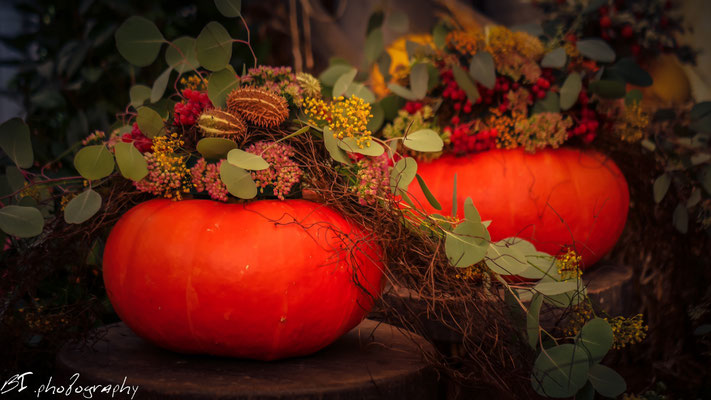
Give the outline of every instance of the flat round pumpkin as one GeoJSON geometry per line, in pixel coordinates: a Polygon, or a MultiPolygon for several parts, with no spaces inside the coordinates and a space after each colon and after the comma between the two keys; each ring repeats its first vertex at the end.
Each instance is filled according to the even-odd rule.
{"type": "Polygon", "coordinates": [[[109,236],[104,253],[104,280],[109,298],[119,316],[138,335],[164,348],[185,353],[199,353],[267,360],[311,354],[326,346],[357,325],[371,308],[381,289],[382,274],[381,253],[368,234],[328,207],[304,200],[268,200],[242,204],[228,204],[206,200],[172,201],[162,199],[148,201],[133,208],[120,219],[109,236]]]}
{"type": "Polygon", "coordinates": [[[458,217],[463,218],[463,204],[466,197],[471,197],[483,220],[492,220],[489,230],[493,241],[515,236],[529,240],[541,251],[556,254],[567,246],[574,248],[582,257],[584,267],[592,265],[612,249],[625,226],[629,205],[629,193],[626,180],[614,162],[598,152],[564,148],[539,151],[532,155],[521,150],[494,150],[461,157],[448,155],[428,163],[419,163],[418,172],[442,205],[443,211],[437,211],[428,204],[416,181],[408,189],[429,211],[450,215],[452,208],[452,195],[455,172],[458,180],[458,217]]]}

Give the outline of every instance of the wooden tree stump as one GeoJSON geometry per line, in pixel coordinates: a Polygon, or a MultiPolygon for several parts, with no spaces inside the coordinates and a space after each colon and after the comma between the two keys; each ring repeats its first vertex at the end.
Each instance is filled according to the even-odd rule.
{"type": "MultiPolygon", "coordinates": [[[[76,385],[121,384],[126,377],[126,385],[139,385],[135,399],[248,399],[252,400],[273,399],[389,399],[431,399],[437,397],[437,382],[434,373],[422,360],[421,350],[432,351],[431,346],[421,337],[402,332],[393,326],[366,320],[333,344],[311,356],[270,362],[264,362],[214,357],[177,354],[155,347],[137,336],[123,323],[108,325],[106,335],[94,345],[71,344],[64,347],[57,356],[58,382],[66,382],[75,373],[81,374],[76,385]]],[[[97,393],[94,398],[111,398],[101,396],[97,393]]]]}

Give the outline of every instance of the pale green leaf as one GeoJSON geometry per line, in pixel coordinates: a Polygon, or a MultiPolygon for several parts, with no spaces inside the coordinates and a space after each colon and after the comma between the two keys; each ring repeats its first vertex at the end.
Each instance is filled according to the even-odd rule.
{"type": "Polygon", "coordinates": [[[370,32],[366,38],[364,50],[365,54],[366,60],[369,65],[376,61],[384,50],[384,45],[383,32],[381,28],[375,28],[370,32]]]}
{"type": "Polygon", "coordinates": [[[222,162],[220,166],[220,175],[222,182],[226,185],[228,192],[236,197],[243,199],[252,199],[257,195],[258,189],[256,184],[252,178],[250,173],[243,169],[235,166],[227,162],[222,162]]]}
{"type": "Polygon", "coordinates": [[[0,127],[0,147],[16,165],[22,168],[32,168],[34,157],[30,136],[30,128],[19,118],[13,118],[4,122],[0,127]]]}
{"type": "Polygon", "coordinates": [[[41,213],[37,208],[14,205],[8,205],[0,209],[0,229],[9,235],[21,238],[27,238],[36,236],[42,233],[44,225],[44,219],[41,213]]]}
{"type": "Polygon", "coordinates": [[[579,94],[582,89],[582,79],[580,75],[576,72],[571,72],[567,77],[562,86],[560,90],[560,108],[565,111],[569,109],[577,102],[579,94]]]}
{"type": "Polygon", "coordinates": [[[606,42],[600,39],[596,39],[582,39],[576,42],[576,46],[581,55],[596,61],[606,63],[610,63],[615,61],[615,52],[606,42]]]}
{"type": "Polygon", "coordinates": [[[472,78],[484,86],[490,89],[494,88],[496,81],[496,74],[494,60],[490,53],[486,52],[478,52],[471,58],[469,69],[469,73],[472,78]]]}
{"type": "Polygon", "coordinates": [[[334,84],[332,94],[333,98],[339,97],[345,94],[346,91],[353,81],[358,71],[354,68],[352,68],[346,72],[337,79],[334,84]]]}
{"type": "Polygon", "coordinates": [[[115,33],[116,44],[120,54],[128,61],[133,64],[140,67],[150,65],[156,59],[165,40],[163,36],[154,23],[147,19],[139,16],[132,16],[122,23],[115,33]]]}
{"type": "Polygon", "coordinates": [[[89,188],[69,201],[64,210],[64,219],[67,223],[74,224],[80,224],[88,220],[99,211],[102,203],[102,197],[96,192],[89,188]]]}
{"type": "Polygon", "coordinates": [[[119,141],[114,145],[115,157],[120,173],[126,178],[135,181],[139,181],[145,177],[148,173],[147,162],[143,156],[133,144],[119,141]]]}
{"type": "Polygon", "coordinates": [[[442,151],[444,143],[438,133],[430,129],[423,129],[407,134],[403,139],[403,145],[409,149],[421,152],[437,152],[442,151]]]}
{"type": "Polygon", "coordinates": [[[390,186],[393,193],[397,194],[406,191],[408,187],[417,174],[417,163],[412,157],[407,157],[401,159],[395,164],[390,173],[390,186]]]}
{"type": "Polygon", "coordinates": [[[260,170],[264,170],[269,168],[269,163],[263,159],[260,155],[254,154],[238,149],[234,149],[229,151],[227,155],[227,161],[231,164],[238,167],[243,169],[256,171],[260,170]]]}
{"type": "Polygon", "coordinates": [[[540,311],[543,301],[543,296],[536,294],[532,297],[530,305],[527,312],[527,322],[526,327],[529,345],[535,350],[539,341],[539,319],[540,311]]]}
{"type": "Polygon", "coordinates": [[[241,14],[241,0],[215,0],[215,4],[219,12],[226,17],[231,18],[239,17],[241,14]]]}
{"type": "Polygon", "coordinates": [[[549,296],[557,295],[566,293],[576,291],[582,286],[579,281],[575,280],[567,280],[569,281],[551,282],[540,282],[534,286],[534,290],[544,295],[549,296]]]}
{"type": "Polygon", "coordinates": [[[165,128],[163,120],[158,112],[149,107],[144,106],[139,108],[138,107],[136,121],[139,128],[143,134],[149,138],[161,135],[165,133],[165,128]]]}
{"type": "Polygon", "coordinates": [[[226,104],[226,99],[230,92],[239,87],[240,83],[239,79],[232,68],[228,67],[219,71],[212,73],[208,81],[208,96],[214,106],[220,108],[224,108],[226,104]]]}
{"type": "Polygon", "coordinates": [[[376,157],[382,155],[384,152],[384,148],[378,143],[371,140],[371,141],[365,143],[361,146],[358,146],[356,138],[351,137],[347,137],[343,139],[338,141],[338,147],[348,152],[357,153],[368,156],[376,157]]]}
{"type": "Polygon", "coordinates": [[[541,61],[541,67],[548,68],[562,69],[565,65],[567,60],[567,56],[564,47],[559,47],[547,53],[546,53],[541,61]]]}
{"type": "Polygon", "coordinates": [[[475,84],[471,78],[463,69],[456,65],[451,68],[456,82],[462,90],[464,90],[467,95],[469,102],[475,103],[480,96],[475,84]]]}
{"type": "Polygon", "coordinates": [[[473,222],[464,220],[451,232],[445,231],[446,235],[445,242],[445,252],[451,264],[456,267],[463,268],[473,265],[483,260],[489,247],[490,241],[490,237],[489,233],[482,223],[473,222]]]}
{"type": "Polygon", "coordinates": [[[417,98],[413,92],[409,89],[402,86],[398,84],[393,83],[389,83],[388,85],[388,89],[396,95],[411,101],[416,100],[417,98]]]}
{"type": "Polygon", "coordinates": [[[655,203],[660,203],[666,195],[671,184],[671,177],[668,173],[664,173],[658,177],[655,181],[653,185],[653,191],[654,199],[655,203]]]}
{"type": "Polygon", "coordinates": [[[334,160],[344,164],[351,164],[351,162],[344,150],[339,147],[339,140],[335,138],[333,133],[327,125],[323,130],[323,134],[324,142],[326,148],[329,153],[334,160]]]}
{"type": "Polygon", "coordinates": [[[228,65],[232,55],[232,48],[233,40],[226,29],[218,22],[212,21],[205,26],[197,38],[196,43],[197,58],[201,66],[211,71],[218,71],[223,69],[228,65]]]}
{"type": "Polygon", "coordinates": [[[612,347],[614,340],[614,335],[610,324],[605,320],[601,318],[594,318],[585,323],[581,330],[576,338],[576,344],[586,350],[591,361],[595,363],[601,361],[612,347]]]}
{"type": "Polygon", "coordinates": [[[203,138],[197,143],[196,149],[205,159],[225,159],[230,151],[238,148],[237,143],[230,139],[214,137],[209,137],[203,138]]]}
{"type": "Polygon", "coordinates": [[[587,374],[589,370],[589,361],[585,350],[572,344],[561,344],[541,351],[534,364],[531,380],[534,390],[541,395],[556,398],[571,397],[586,384],[588,378],[587,374]]]}
{"type": "Polygon", "coordinates": [[[628,389],[624,378],[615,371],[608,367],[598,364],[596,364],[591,366],[588,372],[588,377],[595,390],[602,395],[609,398],[615,398],[622,394],[628,389]]]}
{"type": "Polygon", "coordinates": [[[168,65],[176,70],[180,74],[197,69],[200,65],[197,59],[196,44],[196,39],[187,36],[183,36],[170,43],[165,54],[165,60],[168,65]]]}
{"type": "Polygon", "coordinates": [[[80,149],[75,156],[74,163],[75,167],[82,177],[88,180],[97,180],[109,176],[114,170],[114,157],[105,145],[91,145],[80,149]]]}
{"type": "Polygon", "coordinates": [[[427,64],[423,63],[417,63],[412,67],[410,75],[410,83],[411,91],[416,99],[422,99],[427,95],[429,76],[427,68],[427,64]]]}
{"type": "Polygon", "coordinates": [[[147,100],[151,97],[151,92],[152,92],[151,88],[145,85],[138,84],[131,87],[129,93],[130,101],[130,105],[135,108],[142,106],[145,102],[147,100]]]}
{"type": "Polygon", "coordinates": [[[151,103],[154,103],[160,100],[163,96],[167,87],[170,76],[172,70],[171,66],[162,73],[159,76],[155,81],[151,90],[151,94],[150,99],[151,103]]]}

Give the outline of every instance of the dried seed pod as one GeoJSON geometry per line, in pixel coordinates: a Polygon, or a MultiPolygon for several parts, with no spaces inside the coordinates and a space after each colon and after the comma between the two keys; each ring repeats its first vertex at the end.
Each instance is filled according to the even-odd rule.
{"type": "Polygon", "coordinates": [[[224,110],[218,109],[212,109],[204,111],[198,118],[197,124],[204,136],[218,136],[222,137],[226,136],[235,137],[235,136],[240,137],[244,136],[247,130],[245,123],[237,116],[224,110]]]}
{"type": "Polygon", "coordinates": [[[227,97],[227,106],[229,111],[241,116],[246,120],[256,125],[268,128],[274,128],[278,126],[286,120],[289,114],[288,104],[285,98],[268,90],[252,87],[246,87],[233,90],[227,97]]]}

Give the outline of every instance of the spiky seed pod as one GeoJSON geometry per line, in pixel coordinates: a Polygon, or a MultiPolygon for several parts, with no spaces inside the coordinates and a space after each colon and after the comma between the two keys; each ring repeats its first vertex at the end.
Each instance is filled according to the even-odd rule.
{"type": "Polygon", "coordinates": [[[197,124],[204,136],[212,137],[217,136],[222,137],[226,136],[233,137],[240,137],[244,136],[247,130],[246,124],[237,116],[231,113],[221,109],[210,109],[205,111],[198,117],[197,124]]]}
{"type": "Polygon", "coordinates": [[[227,97],[227,103],[228,111],[241,116],[246,120],[256,125],[268,128],[273,128],[278,126],[286,120],[289,114],[288,104],[285,98],[268,90],[252,87],[246,87],[233,90],[227,97]]]}
{"type": "Polygon", "coordinates": [[[302,89],[304,97],[308,97],[321,98],[321,86],[319,80],[312,75],[308,73],[302,72],[296,73],[296,80],[300,88],[302,89]]]}

